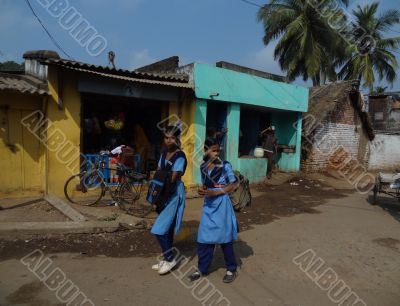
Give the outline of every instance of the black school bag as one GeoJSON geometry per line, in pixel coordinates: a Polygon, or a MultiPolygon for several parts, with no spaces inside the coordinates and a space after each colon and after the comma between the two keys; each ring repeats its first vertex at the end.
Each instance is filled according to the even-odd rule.
{"type": "Polygon", "coordinates": [[[234,171],[236,177],[237,177],[239,185],[238,186],[234,191],[230,193],[230,198],[235,211],[242,211],[246,206],[250,206],[252,198],[250,189],[249,180],[238,171],[234,171]]]}
{"type": "Polygon", "coordinates": [[[171,195],[176,191],[177,183],[171,183],[172,173],[172,167],[174,163],[178,158],[183,157],[185,161],[184,173],[186,168],[187,162],[185,154],[181,151],[179,151],[174,154],[166,165],[165,164],[166,152],[163,153],[161,157],[161,169],[157,170],[150,184],[147,195],[147,201],[152,204],[156,206],[156,212],[160,214],[165,208],[168,200],[171,195]]]}
{"type": "MultiPolygon", "coordinates": [[[[249,180],[238,171],[233,171],[236,178],[236,182],[238,183],[238,187],[229,194],[230,199],[232,204],[235,211],[242,211],[246,206],[250,206],[252,197],[250,190],[249,180]]],[[[213,188],[216,183],[217,183],[223,172],[223,169],[226,164],[229,164],[229,162],[225,161],[221,163],[219,167],[215,167],[212,172],[208,176],[207,163],[203,163],[201,166],[201,172],[203,184],[208,188],[213,188]]]]}

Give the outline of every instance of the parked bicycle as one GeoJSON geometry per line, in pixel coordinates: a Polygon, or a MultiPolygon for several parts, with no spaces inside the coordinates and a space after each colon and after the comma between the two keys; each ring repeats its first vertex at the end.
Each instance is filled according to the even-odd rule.
{"type": "Polygon", "coordinates": [[[72,176],[66,181],[64,188],[65,197],[72,203],[82,205],[91,206],[99,203],[105,197],[107,193],[111,196],[111,201],[119,206],[123,210],[132,215],[140,217],[144,217],[152,210],[152,206],[143,199],[141,199],[141,195],[147,184],[146,175],[125,167],[124,165],[118,164],[116,169],[109,168],[105,160],[109,155],[104,154],[100,154],[100,158],[93,164],[89,163],[85,169],[79,173],[72,176]],[[106,171],[117,171],[119,177],[117,184],[112,184],[106,181],[103,173],[106,171]]]}

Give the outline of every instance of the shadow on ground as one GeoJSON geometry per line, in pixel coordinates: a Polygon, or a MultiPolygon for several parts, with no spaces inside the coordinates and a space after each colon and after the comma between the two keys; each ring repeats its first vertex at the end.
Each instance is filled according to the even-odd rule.
{"type": "Polygon", "coordinates": [[[369,195],[367,201],[372,205],[376,205],[380,207],[389,213],[393,218],[399,222],[400,222],[400,197],[399,199],[383,194],[378,194],[377,197],[376,202],[374,203],[372,195],[369,195]]]}
{"type": "MultiPolygon", "coordinates": [[[[79,257],[95,256],[120,257],[132,257],[136,256],[147,257],[157,257],[160,251],[159,247],[155,239],[148,230],[127,230],[111,233],[87,234],[51,235],[32,236],[28,238],[9,240],[0,240],[0,261],[12,258],[21,258],[34,250],[39,249],[48,254],[65,253],[74,253],[79,257]]],[[[269,223],[278,218],[291,216],[304,213],[319,213],[316,207],[331,199],[344,197],[352,191],[342,191],[329,187],[318,181],[300,177],[296,177],[282,185],[276,186],[259,185],[255,187],[260,196],[254,198],[251,205],[237,215],[240,231],[245,231],[251,229],[253,225],[269,223]]],[[[182,235],[178,236],[175,246],[186,256],[192,256],[195,252],[198,221],[189,221],[183,223],[182,235]]],[[[239,258],[244,258],[252,255],[252,248],[239,240],[235,248],[239,258]]],[[[216,264],[221,264],[220,252],[218,252],[216,264]]]]}

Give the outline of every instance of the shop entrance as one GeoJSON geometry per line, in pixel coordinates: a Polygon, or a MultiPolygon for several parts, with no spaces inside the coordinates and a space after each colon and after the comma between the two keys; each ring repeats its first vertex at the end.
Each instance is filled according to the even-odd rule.
{"type": "Polygon", "coordinates": [[[207,104],[206,131],[207,137],[211,137],[216,138],[220,141],[221,146],[221,150],[220,155],[222,159],[226,159],[225,153],[226,155],[226,145],[227,111],[228,106],[227,103],[215,102],[208,102],[207,104]]]}
{"type": "Polygon", "coordinates": [[[156,169],[157,165],[157,159],[161,152],[162,138],[162,132],[156,125],[166,116],[168,109],[168,102],[121,97],[87,94],[82,97],[82,117],[81,152],[86,155],[98,154],[102,151],[109,151],[121,145],[126,145],[134,148],[135,152],[139,157],[140,163],[137,167],[137,170],[143,173],[147,173],[156,169]]]}
{"type": "Polygon", "coordinates": [[[242,158],[254,156],[254,148],[261,145],[260,132],[266,128],[271,125],[271,112],[261,108],[246,106],[241,106],[240,121],[239,146],[238,156],[242,158]]]}

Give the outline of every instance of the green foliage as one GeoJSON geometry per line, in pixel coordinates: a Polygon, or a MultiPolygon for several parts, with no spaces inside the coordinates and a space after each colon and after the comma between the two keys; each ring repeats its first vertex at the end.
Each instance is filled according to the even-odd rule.
{"type": "Polygon", "coordinates": [[[0,71],[24,71],[24,65],[23,63],[19,64],[13,61],[5,61],[7,62],[0,63],[0,71]]]}
{"type": "Polygon", "coordinates": [[[349,32],[356,44],[348,45],[346,49],[346,59],[344,64],[339,73],[339,77],[345,79],[358,79],[364,81],[364,86],[369,88],[372,92],[377,75],[380,81],[384,79],[390,83],[394,82],[397,76],[398,63],[393,52],[399,49],[400,37],[386,38],[383,35],[394,25],[400,23],[400,12],[396,10],[387,10],[377,17],[378,3],[373,3],[363,7],[359,6],[353,12],[355,19],[350,25],[349,32]]]}
{"type": "Polygon", "coordinates": [[[396,70],[398,66],[395,56],[392,52],[399,49],[400,37],[385,38],[384,34],[394,25],[400,23],[400,13],[396,10],[389,10],[376,17],[378,7],[377,3],[360,7],[353,11],[354,21],[349,22],[341,7],[348,4],[348,1],[328,0],[272,0],[258,11],[258,20],[262,22],[264,27],[264,35],[263,39],[265,46],[277,39],[277,44],[274,51],[274,58],[279,62],[281,69],[287,73],[288,78],[292,80],[300,76],[305,80],[312,79],[314,85],[319,85],[327,80],[332,81],[339,79],[358,79],[363,81],[366,87],[372,88],[377,75],[380,80],[384,79],[392,83],[396,78],[396,70]]]}
{"type": "Polygon", "coordinates": [[[286,71],[290,80],[294,80],[297,76],[302,76],[304,80],[311,78],[315,86],[321,82],[321,78],[336,79],[336,74],[334,64],[337,55],[336,50],[338,50],[341,44],[338,34],[330,25],[328,21],[332,23],[339,24],[345,20],[345,16],[340,11],[334,9],[337,4],[335,1],[313,0],[273,0],[268,4],[264,5],[258,12],[258,19],[263,23],[264,29],[264,36],[263,40],[266,45],[272,41],[278,39],[277,45],[275,49],[274,56],[279,63],[282,70],[286,71]]]}
{"type": "Polygon", "coordinates": [[[386,86],[382,87],[384,86],[377,86],[373,89],[374,90],[369,93],[372,94],[381,94],[385,93],[388,87],[386,86]]]}

